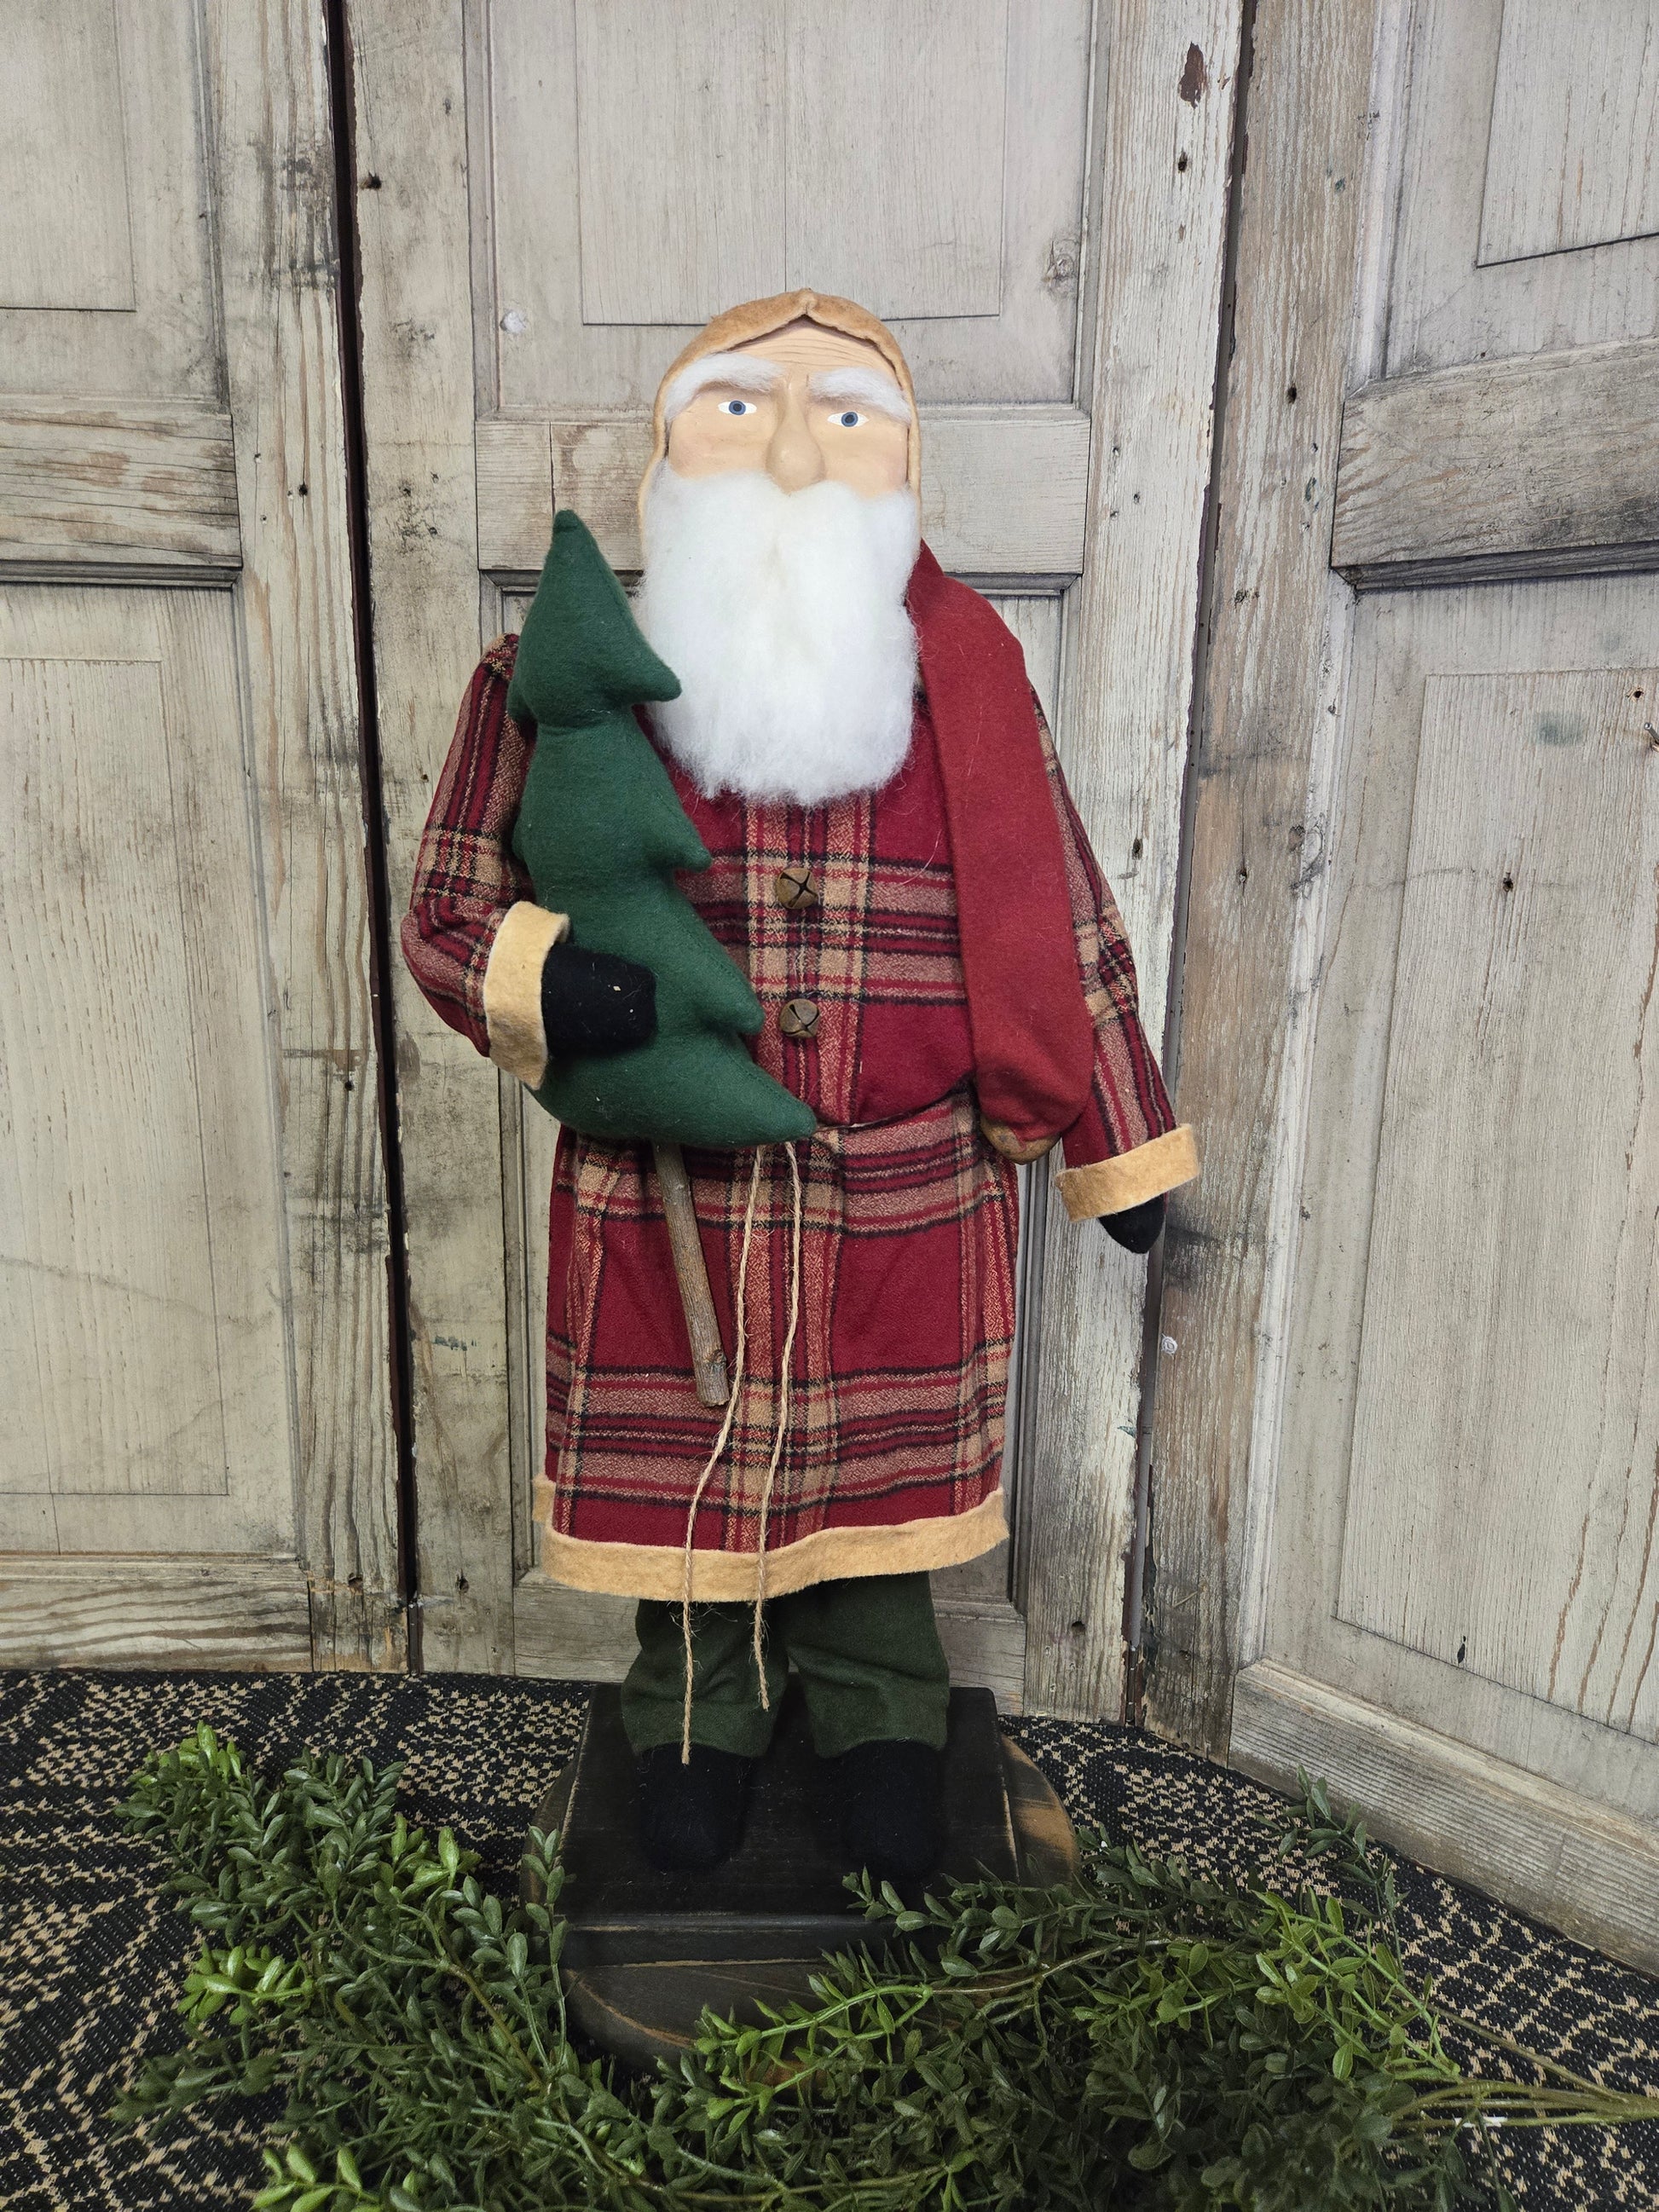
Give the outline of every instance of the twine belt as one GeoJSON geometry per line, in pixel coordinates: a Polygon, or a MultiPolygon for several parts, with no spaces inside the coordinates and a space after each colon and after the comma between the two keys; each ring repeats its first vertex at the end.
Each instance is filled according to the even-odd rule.
{"type": "MultiPolygon", "coordinates": [[[[696,1482],[687,1518],[684,1552],[682,1624],[684,1654],[684,1686],[681,1753],[683,1764],[690,1765],[693,1698],[693,1636],[691,1618],[695,1528],[703,1494],[730,1438],[745,1376],[747,1345],[746,1282],[763,1161],[769,1146],[756,1148],[744,1213],[736,1292],[736,1343],[733,1369],[726,1412],[712,1449],[696,1482]]],[[[760,1502],[757,1578],[753,1601],[752,1650],[763,1711],[770,1711],[763,1654],[763,1609],[766,1595],[769,1505],[787,1433],[793,1357],[799,1316],[803,1200],[800,1170],[793,1145],[783,1146],[792,1177],[792,1232],[788,1316],[779,1379],[777,1418],[760,1502]]]]}

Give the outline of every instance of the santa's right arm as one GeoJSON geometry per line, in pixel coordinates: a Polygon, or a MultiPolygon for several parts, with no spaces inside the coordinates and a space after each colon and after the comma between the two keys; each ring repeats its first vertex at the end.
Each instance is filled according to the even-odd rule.
{"type": "Polygon", "coordinates": [[[489,648],[469,684],[419,848],[410,908],[400,931],[404,956],[422,992],[441,1017],[510,1073],[534,1087],[542,1081],[547,1058],[542,986],[548,951],[568,935],[568,919],[535,904],[528,877],[511,849],[511,838],[533,750],[533,735],[505,711],[517,640],[502,637],[489,648]]]}

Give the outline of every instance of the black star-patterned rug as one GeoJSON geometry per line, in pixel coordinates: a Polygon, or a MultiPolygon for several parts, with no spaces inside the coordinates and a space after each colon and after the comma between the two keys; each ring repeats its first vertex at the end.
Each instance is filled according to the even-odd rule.
{"type": "MultiPolygon", "coordinates": [[[[262,2116],[230,2106],[117,2134],[105,2116],[144,2051],[168,2046],[178,2033],[173,2010],[191,1936],[161,1892],[152,1853],[128,1837],[116,1817],[131,1771],[149,1748],[174,1742],[205,1719],[258,1765],[277,1768],[303,1747],[404,1765],[404,1800],[415,1820],[453,1826],[503,1888],[511,1885],[526,1823],[554,1771],[576,1744],[584,1695],[572,1686],[479,1677],[277,1676],[0,1673],[0,2197],[5,2212],[217,2212],[245,2205],[263,2179],[257,2150],[262,2116]]],[[[1445,2008],[1475,2018],[1599,2081],[1644,2090],[1659,2088],[1659,1986],[1444,1878],[1401,1864],[1402,1932],[1413,1970],[1434,1975],[1445,2008]]],[[[1156,1740],[1108,1724],[1031,1719],[1010,1727],[1063,1794],[1073,1815],[1161,1856],[1178,1852],[1200,1871],[1285,1884],[1275,1853],[1287,1808],[1268,1790],[1156,1740]]],[[[1659,2128],[1513,2135],[1504,2147],[1508,2181],[1525,2212],[1659,2207],[1659,2128]]]]}

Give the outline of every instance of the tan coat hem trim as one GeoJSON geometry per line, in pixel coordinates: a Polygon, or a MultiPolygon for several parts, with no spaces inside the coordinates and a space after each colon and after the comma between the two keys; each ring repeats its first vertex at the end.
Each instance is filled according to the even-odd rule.
{"type": "Polygon", "coordinates": [[[523,900],[508,908],[498,926],[485,968],[483,999],[490,1058],[532,1090],[538,1088],[545,1074],[548,1056],[541,1010],[541,975],[548,950],[568,934],[568,918],[523,900]]]}
{"type": "MultiPolygon", "coordinates": [[[[995,1547],[1008,1534],[1000,1488],[965,1514],[935,1516],[895,1526],[827,1529],[768,1553],[766,1583],[768,1596],[782,1596],[820,1582],[860,1577],[930,1571],[961,1564],[995,1547]]],[[[683,1595],[684,1556],[681,1548],[583,1541],[542,1528],[539,1568],[552,1578],[576,1589],[623,1596],[677,1601],[683,1595]]],[[[693,1598],[698,1601],[750,1601],[756,1592],[757,1555],[702,1550],[694,1553],[693,1598]]]]}
{"type": "Polygon", "coordinates": [[[1183,1125],[1115,1158],[1063,1170],[1054,1180],[1071,1219],[1082,1220],[1124,1211],[1160,1195],[1194,1178],[1200,1170],[1191,1127],[1183,1125]]]}

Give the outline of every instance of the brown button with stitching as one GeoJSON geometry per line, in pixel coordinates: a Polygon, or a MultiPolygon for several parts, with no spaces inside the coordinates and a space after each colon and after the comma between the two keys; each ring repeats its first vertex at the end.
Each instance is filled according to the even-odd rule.
{"type": "Polygon", "coordinates": [[[807,1041],[816,1036],[819,1018],[819,1010],[816,1003],[803,998],[792,998],[782,1004],[778,1012],[778,1027],[784,1036],[794,1041],[807,1041]]]}
{"type": "Polygon", "coordinates": [[[803,910],[818,903],[819,896],[812,869],[805,863],[793,863],[779,870],[775,880],[775,896],[777,903],[787,909],[803,910]]]}

